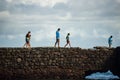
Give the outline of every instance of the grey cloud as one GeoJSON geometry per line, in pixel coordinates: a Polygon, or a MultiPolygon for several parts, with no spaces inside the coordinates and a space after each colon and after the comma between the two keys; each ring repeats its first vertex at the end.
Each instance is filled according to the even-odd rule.
{"type": "Polygon", "coordinates": [[[6,0],[0,0],[0,11],[8,10],[7,9],[7,4],[6,0]]]}
{"type": "Polygon", "coordinates": [[[54,10],[59,11],[59,13],[62,13],[63,11],[63,13],[71,11],[70,10],[70,9],[68,5],[67,4],[59,3],[57,4],[53,7],[54,10]],[[60,12],[60,11],[61,11],[62,12],[60,12]]]}
{"type": "Polygon", "coordinates": [[[34,15],[60,15],[64,13],[65,15],[66,11],[65,13],[66,10],[64,10],[66,6],[67,9],[67,6],[66,5],[62,3],[56,4],[53,8],[49,7],[42,7],[37,5],[31,4],[32,5],[28,4],[21,4],[23,3],[15,4],[9,3],[8,6],[7,10],[12,14],[21,14],[34,15]]]}
{"type": "Polygon", "coordinates": [[[86,0],[74,0],[76,1],[70,0],[68,4],[71,9],[72,14],[75,16],[102,16],[100,17],[104,16],[103,17],[111,16],[115,16],[120,14],[119,10],[120,12],[120,5],[115,1],[117,0],[98,0],[100,1],[96,0],[88,0],[90,1],[86,0]],[[87,12],[89,13],[86,13],[87,12]]]}
{"type": "Polygon", "coordinates": [[[12,14],[25,14],[29,15],[30,13],[30,15],[34,14],[45,15],[58,15],[60,16],[65,15],[66,11],[71,13],[73,17],[89,16],[102,16],[100,17],[104,16],[103,17],[115,16],[119,16],[120,12],[120,4],[119,6],[120,2],[119,4],[116,0],[90,0],[91,1],[85,0],[69,0],[69,2],[67,4],[61,3],[56,4],[53,8],[47,7],[42,7],[37,5],[31,4],[32,5],[28,4],[24,4],[20,3],[15,4],[9,3],[4,0],[1,0],[0,3],[1,5],[0,10],[5,10],[5,9],[9,11],[12,14]]]}

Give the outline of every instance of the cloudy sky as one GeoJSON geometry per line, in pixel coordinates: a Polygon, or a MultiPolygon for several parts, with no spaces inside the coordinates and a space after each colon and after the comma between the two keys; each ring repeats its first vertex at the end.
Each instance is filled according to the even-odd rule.
{"type": "Polygon", "coordinates": [[[25,42],[25,36],[28,31],[32,31],[31,36],[32,34],[31,41],[31,45],[34,47],[53,47],[55,42],[55,33],[57,29],[57,28],[61,28],[60,35],[61,33],[61,44],[59,44],[63,47],[66,42],[65,38],[68,32],[71,34],[70,37],[71,44],[73,47],[90,48],[94,47],[95,46],[108,46],[107,40],[110,35],[113,35],[113,47],[119,46],[120,44],[120,0],[0,0],[0,47],[22,47],[25,42]]]}

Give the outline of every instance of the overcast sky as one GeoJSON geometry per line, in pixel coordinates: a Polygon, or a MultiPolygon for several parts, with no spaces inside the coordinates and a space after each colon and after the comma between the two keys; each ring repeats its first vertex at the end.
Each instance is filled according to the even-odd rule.
{"type": "Polygon", "coordinates": [[[57,28],[61,28],[60,35],[61,33],[60,44],[63,48],[66,42],[65,38],[68,32],[71,34],[70,37],[71,44],[73,47],[90,48],[91,48],[95,46],[108,46],[107,40],[110,35],[113,35],[113,47],[119,46],[120,44],[120,0],[0,0],[0,47],[21,47],[24,45],[25,41],[25,36],[28,31],[31,31],[31,45],[34,47],[53,47],[55,42],[55,33],[57,29],[57,28]]]}

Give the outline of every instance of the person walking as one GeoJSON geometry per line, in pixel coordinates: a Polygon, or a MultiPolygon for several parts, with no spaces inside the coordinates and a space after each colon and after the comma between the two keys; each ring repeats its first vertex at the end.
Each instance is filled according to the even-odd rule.
{"type": "Polygon", "coordinates": [[[63,47],[66,47],[69,43],[69,47],[71,47],[70,40],[69,39],[70,33],[68,33],[66,37],[66,42],[67,42],[65,46],[63,47]]]}
{"type": "Polygon", "coordinates": [[[60,46],[60,28],[58,28],[58,30],[56,32],[56,41],[54,46],[55,48],[58,43],[58,49],[60,46]]]}
{"type": "Polygon", "coordinates": [[[108,39],[109,48],[111,48],[112,44],[113,39],[112,41],[113,36],[110,36],[108,39]]]}
{"type": "Polygon", "coordinates": [[[31,32],[29,30],[28,33],[26,35],[25,40],[26,42],[23,47],[30,48],[31,48],[30,42],[31,36],[31,32]]]}

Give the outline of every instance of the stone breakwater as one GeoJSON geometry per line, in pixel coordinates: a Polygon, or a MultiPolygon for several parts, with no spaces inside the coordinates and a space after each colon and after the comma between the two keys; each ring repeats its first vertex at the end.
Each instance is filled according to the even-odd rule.
{"type": "Polygon", "coordinates": [[[116,54],[120,51],[119,47],[117,52],[115,48],[109,49],[110,48],[95,47],[94,49],[90,49],[72,48],[46,48],[48,47],[44,48],[40,47],[38,48],[33,48],[30,50],[22,48],[0,48],[0,79],[12,80],[21,79],[61,79],[84,79],[85,75],[87,75],[91,73],[92,71],[101,70],[111,70],[115,73],[118,73],[117,70],[119,64],[116,62],[114,61],[120,61],[115,57],[119,58],[120,57],[116,54]],[[115,69],[115,70],[113,69],[114,67],[115,69]]]}

